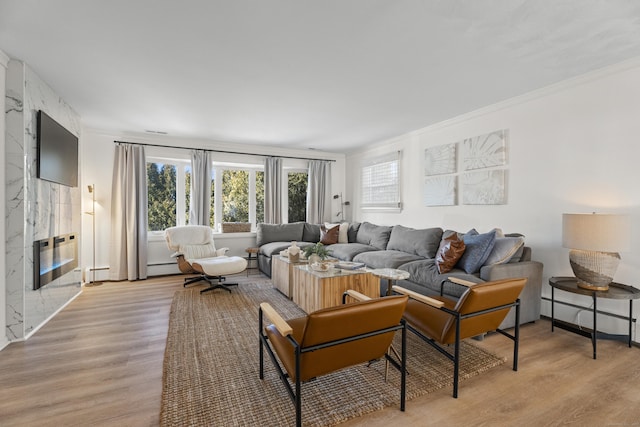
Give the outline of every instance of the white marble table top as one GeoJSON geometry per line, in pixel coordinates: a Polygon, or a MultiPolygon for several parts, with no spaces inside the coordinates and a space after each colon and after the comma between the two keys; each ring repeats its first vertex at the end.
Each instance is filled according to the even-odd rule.
{"type": "Polygon", "coordinates": [[[410,277],[410,273],[406,271],[397,269],[386,268],[379,269],[369,270],[370,273],[381,278],[392,280],[405,280],[410,277]]]}

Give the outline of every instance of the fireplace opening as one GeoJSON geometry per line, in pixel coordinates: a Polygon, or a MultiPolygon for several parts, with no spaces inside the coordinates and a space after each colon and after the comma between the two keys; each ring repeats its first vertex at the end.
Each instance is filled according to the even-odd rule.
{"type": "Polygon", "coordinates": [[[36,290],[42,287],[74,269],[78,266],[77,245],[77,241],[75,233],[71,233],[40,240],[34,242],[34,280],[33,289],[36,290]]]}

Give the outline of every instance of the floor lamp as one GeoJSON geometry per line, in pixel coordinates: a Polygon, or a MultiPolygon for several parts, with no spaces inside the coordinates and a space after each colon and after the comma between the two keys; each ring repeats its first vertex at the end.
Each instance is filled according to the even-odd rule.
{"type": "Polygon", "coordinates": [[[92,210],[86,213],[92,216],[92,253],[93,257],[92,268],[92,280],[90,284],[85,284],[85,286],[97,286],[103,283],[96,282],[95,278],[96,270],[96,212],[95,208],[96,204],[95,193],[95,184],[88,185],[88,190],[92,197],[92,210]]]}

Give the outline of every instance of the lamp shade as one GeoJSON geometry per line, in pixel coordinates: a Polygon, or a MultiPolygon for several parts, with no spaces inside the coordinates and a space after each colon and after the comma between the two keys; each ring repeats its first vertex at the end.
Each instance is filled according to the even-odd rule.
{"type": "Polygon", "coordinates": [[[573,249],[577,249],[589,251],[610,252],[628,251],[630,248],[630,220],[627,215],[609,214],[593,214],[563,214],[563,247],[573,249]]]}

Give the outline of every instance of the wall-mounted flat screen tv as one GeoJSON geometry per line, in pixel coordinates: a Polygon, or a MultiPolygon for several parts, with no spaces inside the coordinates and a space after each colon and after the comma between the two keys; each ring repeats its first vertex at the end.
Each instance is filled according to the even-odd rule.
{"type": "Polygon", "coordinates": [[[37,118],[37,177],[44,180],[61,184],[72,187],[77,187],[78,183],[78,138],[54,120],[43,111],[38,111],[37,118]]]}

